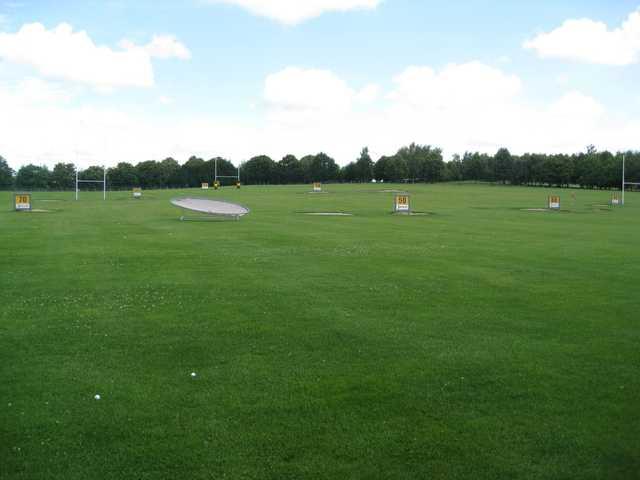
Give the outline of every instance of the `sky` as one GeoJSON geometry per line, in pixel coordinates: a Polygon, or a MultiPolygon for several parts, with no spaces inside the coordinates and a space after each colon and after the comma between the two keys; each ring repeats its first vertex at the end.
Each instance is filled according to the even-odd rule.
{"type": "Polygon", "coordinates": [[[411,142],[442,147],[446,160],[470,150],[493,153],[504,146],[517,155],[528,152],[575,153],[592,144],[603,150],[637,149],[640,141],[640,0],[473,0],[444,2],[437,0],[0,0],[0,154],[15,168],[29,163],[52,166],[59,162],[72,162],[81,167],[173,157],[182,163],[193,155],[205,158],[224,156],[236,164],[263,153],[277,160],[290,153],[299,156],[324,151],[342,165],[355,160],[366,145],[373,156],[390,155],[411,142]]]}

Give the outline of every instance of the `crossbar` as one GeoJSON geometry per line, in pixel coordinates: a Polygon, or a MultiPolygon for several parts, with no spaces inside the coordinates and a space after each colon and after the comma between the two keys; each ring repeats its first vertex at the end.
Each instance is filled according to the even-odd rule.
{"type": "Polygon", "coordinates": [[[220,178],[233,178],[237,179],[238,182],[240,182],[240,165],[238,165],[237,171],[237,175],[235,176],[222,176],[218,175],[217,162],[218,161],[217,157],[214,161],[214,181],[217,181],[219,177],[220,178]]]}
{"type": "Polygon", "coordinates": [[[106,200],[107,176],[107,171],[106,166],[103,166],[103,180],[83,180],[79,179],[79,173],[77,167],[75,174],[75,200],[78,201],[79,188],[79,184],[83,183],[87,183],[102,184],[103,186],[103,200],[106,200]]]}

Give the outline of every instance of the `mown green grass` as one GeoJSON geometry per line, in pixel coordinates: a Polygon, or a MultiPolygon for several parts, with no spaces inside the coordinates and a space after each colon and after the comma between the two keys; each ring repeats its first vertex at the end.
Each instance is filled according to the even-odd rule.
{"type": "Polygon", "coordinates": [[[35,193],[35,207],[53,212],[24,214],[10,211],[10,194],[0,195],[0,271],[0,479],[342,479],[351,478],[508,479],[627,479],[640,477],[640,194],[629,194],[624,210],[592,207],[610,200],[606,192],[561,191],[566,213],[525,212],[521,209],[543,207],[551,190],[470,185],[409,186],[414,207],[431,215],[411,217],[390,215],[392,194],[379,191],[400,186],[327,186],[328,194],[308,195],[309,187],[252,187],[188,193],[236,201],[252,209],[240,222],[179,222],[180,212],[167,202],[179,192],[145,192],[143,200],[131,200],[129,192],[110,193],[107,203],[96,193],[83,193],[78,203],[70,193],[35,193]],[[343,211],[354,217],[309,217],[296,212],[343,211]]]}

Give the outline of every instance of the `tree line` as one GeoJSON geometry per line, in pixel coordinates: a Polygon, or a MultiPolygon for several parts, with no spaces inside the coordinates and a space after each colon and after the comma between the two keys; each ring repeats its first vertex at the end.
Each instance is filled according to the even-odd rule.
{"type": "MultiPolygon", "coordinates": [[[[561,154],[535,154],[513,155],[506,149],[501,149],[494,155],[472,152],[454,156],[448,163],[444,161],[441,149],[427,145],[412,144],[399,150],[394,155],[381,157],[374,162],[367,148],[363,149],[357,159],[342,167],[324,152],[299,158],[293,155],[287,155],[277,162],[266,155],[257,156],[239,165],[242,184],[258,185],[281,184],[298,184],[316,182],[369,182],[373,180],[389,182],[426,183],[461,181],[491,182],[514,185],[579,186],[585,188],[615,188],[620,186],[622,171],[622,153],[601,152],[590,146],[583,152],[571,155],[561,154]]],[[[121,162],[106,171],[109,189],[124,189],[139,187],[146,189],[199,187],[203,183],[212,183],[216,172],[219,176],[230,177],[237,175],[238,169],[231,161],[219,157],[206,160],[194,156],[182,164],[170,157],[161,161],[150,160],[136,164],[121,162]]],[[[75,188],[76,169],[72,163],[58,163],[51,169],[45,166],[26,165],[14,172],[0,155],[0,189],[57,190],[69,190],[75,188]]],[[[627,178],[640,182],[640,152],[626,152],[627,178]]],[[[102,180],[103,167],[93,166],[78,172],[80,179],[102,180]]],[[[234,178],[222,178],[222,185],[235,182],[234,178]]],[[[101,189],[101,185],[86,184],[82,187],[101,189]]]]}

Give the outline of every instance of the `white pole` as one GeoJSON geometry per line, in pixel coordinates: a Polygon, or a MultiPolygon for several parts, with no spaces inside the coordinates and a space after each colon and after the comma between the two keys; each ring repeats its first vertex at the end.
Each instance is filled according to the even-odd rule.
{"type": "Polygon", "coordinates": [[[217,171],[217,158],[214,159],[215,171],[215,181],[216,183],[218,178],[217,171]]]}
{"type": "Polygon", "coordinates": [[[77,202],[78,198],[78,168],[76,165],[75,180],[75,199],[77,202]]]}
{"type": "Polygon", "coordinates": [[[103,178],[103,200],[107,201],[106,200],[106,165],[104,165],[103,168],[104,175],[103,178]]]}
{"type": "Polygon", "coordinates": [[[625,203],[625,186],[626,182],[625,175],[625,166],[626,154],[623,153],[622,172],[622,198],[621,200],[623,207],[625,203]]]}

